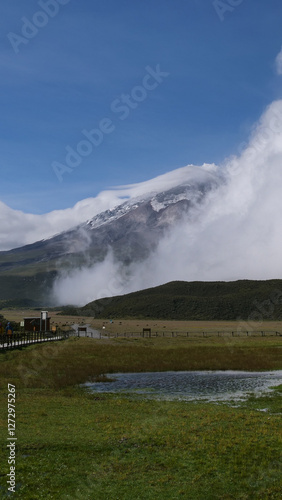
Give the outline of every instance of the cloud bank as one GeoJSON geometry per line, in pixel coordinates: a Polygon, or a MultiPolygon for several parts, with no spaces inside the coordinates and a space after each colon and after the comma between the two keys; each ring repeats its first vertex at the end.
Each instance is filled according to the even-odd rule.
{"type": "MultiPolygon", "coordinates": [[[[198,207],[197,217],[191,221],[191,217],[172,229],[160,243],[156,252],[143,262],[124,268],[109,254],[103,263],[83,270],[76,271],[67,277],[59,279],[56,284],[56,300],[60,303],[71,303],[81,305],[98,298],[122,294],[174,280],[215,280],[260,279],[282,278],[282,228],[281,224],[282,204],[282,100],[272,102],[254,128],[248,143],[242,145],[242,153],[229,158],[217,169],[226,181],[211,192],[204,204],[198,207]]],[[[131,186],[128,190],[136,195],[144,189],[160,188],[160,181],[166,184],[167,188],[180,182],[184,171],[180,169],[142,185],[131,186]]]]}
{"type": "Polygon", "coordinates": [[[63,210],[57,210],[41,215],[30,214],[17,210],[12,209],[0,201],[0,250],[7,250],[35,242],[52,236],[58,233],[69,229],[85,221],[100,212],[111,208],[120,202],[120,198],[114,193],[105,191],[101,193],[95,198],[88,198],[77,203],[71,208],[63,210]]]}
{"type": "Polygon", "coordinates": [[[99,193],[97,197],[89,198],[80,201],[70,208],[62,210],[56,210],[42,215],[38,215],[24,212],[10,208],[4,203],[0,201],[0,251],[7,250],[39,241],[53,236],[58,233],[72,228],[86,221],[99,213],[112,208],[123,202],[124,196],[130,196],[130,194],[123,194],[128,191],[124,187],[120,190],[109,190],[99,193]]]}

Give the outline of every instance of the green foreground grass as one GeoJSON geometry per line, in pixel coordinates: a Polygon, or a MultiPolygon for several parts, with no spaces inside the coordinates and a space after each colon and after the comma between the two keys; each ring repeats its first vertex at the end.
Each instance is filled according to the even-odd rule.
{"type": "Polygon", "coordinates": [[[250,400],[239,407],[222,404],[144,400],[116,395],[90,394],[76,385],[108,373],[122,371],[217,369],[247,369],[258,370],[281,369],[281,339],[231,339],[227,342],[222,339],[155,339],[96,341],[89,339],[72,339],[54,344],[34,346],[0,355],[1,394],[0,399],[1,467],[0,498],[7,498],[8,453],[7,448],[7,383],[16,385],[16,430],[17,440],[16,473],[17,492],[13,496],[20,499],[96,499],[100,500],[165,499],[280,499],[282,491],[281,476],[281,387],[262,398],[250,400]]]}

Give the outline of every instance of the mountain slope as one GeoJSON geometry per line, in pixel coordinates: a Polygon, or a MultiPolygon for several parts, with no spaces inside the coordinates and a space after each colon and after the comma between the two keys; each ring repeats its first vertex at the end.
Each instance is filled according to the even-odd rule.
{"type": "Polygon", "coordinates": [[[253,281],[249,280],[240,280],[233,282],[189,282],[175,281],[156,287],[120,296],[102,299],[90,303],[81,308],[68,307],[63,309],[67,314],[87,315],[99,318],[120,318],[192,320],[235,320],[242,319],[252,322],[258,322],[262,320],[282,320],[282,280],[253,281]]]}

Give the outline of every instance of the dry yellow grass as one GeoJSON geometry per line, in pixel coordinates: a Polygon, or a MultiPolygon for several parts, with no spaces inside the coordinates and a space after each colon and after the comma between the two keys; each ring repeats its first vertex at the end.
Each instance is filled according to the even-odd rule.
{"type": "Polygon", "coordinates": [[[90,323],[93,328],[100,330],[105,326],[106,331],[119,334],[132,332],[137,333],[142,332],[144,328],[151,328],[152,332],[161,332],[165,331],[170,332],[208,332],[217,334],[217,332],[237,332],[240,328],[242,332],[247,330],[250,331],[270,331],[282,333],[282,322],[276,321],[266,321],[261,324],[254,324],[242,323],[238,321],[177,321],[173,320],[169,321],[159,320],[117,320],[113,322],[90,318],[83,318],[84,321],[90,323]]]}
{"type": "MultiPolygon", "coordinates": [[[[152,332],[157,332],[161,335],[161,332],[206,332],[210,334],[224,333],[252,331],[269,331],[282,333],[282,321],[264,321],[263,323],[257,322],[223,321],[182,321],[172,320],[168,321],[162,320],[140,320],[136,319],[128,320],[115,320],[111,323],[109,320],[95,319],[93,317],[81,316],[70,316],[60,315],[60,311],[52,311],[48,314],[51,316],[51,326],[57,326],[64,329],[68,329],[73,323],[86,324],[90,324],[91,327],[98,330],[103,330],[104,325],[105,331],[111,334],[118,334],[141,333],[144,328],[151,328],[152,332]]],[[[12,321],[20,322],[25,317],[40,316],[39,310],[23,309],[4,309],[0,311],[6,318],[12,321]]]]}

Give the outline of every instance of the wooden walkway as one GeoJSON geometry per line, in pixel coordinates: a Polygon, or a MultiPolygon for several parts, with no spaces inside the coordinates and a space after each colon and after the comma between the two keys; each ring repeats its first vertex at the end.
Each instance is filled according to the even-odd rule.
{"type": "Polygon", "coordinates": [[[18,348],[37,343],[56,341],[65,340],[69,336],[66,334],[54,334],[50,332],[27,332],[25,333],[16,333],[9,335],[4,334],[0,335],[0,350],[4,350],[18,348]]]}

